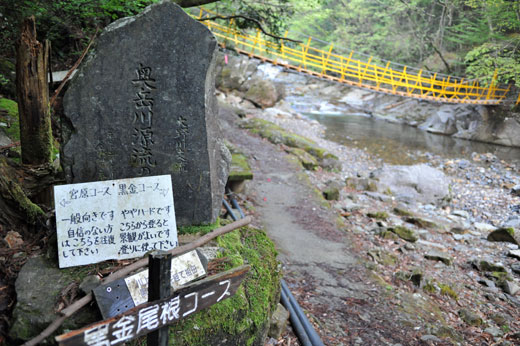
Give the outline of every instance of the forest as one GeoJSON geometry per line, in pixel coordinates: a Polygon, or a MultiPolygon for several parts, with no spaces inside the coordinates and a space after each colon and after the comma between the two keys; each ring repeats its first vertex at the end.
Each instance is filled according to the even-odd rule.
{"type": "MultiPolygon", "coordinates": [[[[234,24],[244,29],[253,28],[260,24],[275,35],[282,35],[287,29],[290,37],[312,36],[324,45],[333,44],[336,51],[344,53],[354,50],[371,56],[433,71],[489,81],[497,68],[499,82],[504,84],[513,83],[520,79],[520,2],[512,0],[274,0],[270,1],[202,0],[191,1],[177,0],[182,6],[187,7],[194,4],[207,3],[208,8],[215,10],[224,16],[243,15],[248,19],[234,20],[234,24]]],[[[116,19],[135,14],[151,3],[159,0],[64,0],[60,1],[42,0],[4,0],[0,5],[0,95],[14,96],[14,81],[15,47],[21,21],[26,16],[35,15],[39,39],[49,39],[52,45],[51,64],[54,70],[69,68],[79,56],[95,32],[116,19]]]]}

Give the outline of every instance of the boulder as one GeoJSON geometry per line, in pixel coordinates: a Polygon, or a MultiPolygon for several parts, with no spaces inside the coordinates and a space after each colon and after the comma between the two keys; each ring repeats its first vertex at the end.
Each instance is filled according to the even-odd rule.
{"type": "MultiPolygon", "coordinates": [[[[70,284],[73,280],[70,274],[73,270],[62,270],[58,269],[57,264],[41,256],[30,258],[20,271],[16,281],[15,286],[17,297],[17,302],[13,314],[11,328],[9,334],[12,339],[26,341],[36,336],[58,317],[56,311],[61,295],[63,289],[70,284]]],[[[81,310],[70,318],[58,329],[58,333],[62,333],[64,330],[77,329],[91,323],[101,319],[98,312],[91,306],[81,310]]]]}
{"type": "Polygon", "coordinates": [[[216,78],[215,83],[217,88],[224,91],[239,90],[243,89],[243,85],[247,80],[255,71],[260,63],[254,59],[245,59],[240,56],[227,55],[227,59],[228,63],[226,64],[225,54],[219,54],[217,60],[216,78]]]}
{"type": "Polygon", "coordinates": [[[349,177],[346,179],[346,183],[347,187],[360,191],[369,191],[373,192],[377,191],[377,186],[375,181],[371,179],[367,178],[359,177],[349,177]]]}
{"type": "Polygon", "coordinates": [[[340,191],[343,187],[344,186],[340,183],[336,181],[330,181],[326,183],[326,187],[325,188],[322,192],[323,195],[326,200],[338,200],[340,195],[340,191]]]}
{"type": "Polygon", "coordinates": [[[488,241],[497,242],[507,242],[512,243],[518,245],[520,245],[519,241],[516,239],[514,229],[512,228],[500,228],[490,233],[487,238],[488,241]]]}
{"type": "Polygon", "coordinates": [[[429,252],[424,255],[425,258],[431,260],[438,261],[442,262],[448,266],[452,264],[453,260],[453,258],[451,257],[446,253],[439,251],[434,250],[430,250],[429,252]]]}
{"type": "Polygon", "coordinates": [[[520,261],[520,250],[509,250],[508,255],[508,256],[519,259],[520,261]]]}
{"type": "Polygon", "coordinates": [[[319,165],[318,160],[313,156],[304,150],[300,148],[288,148],[287,151],[295,156],[301,163],[304,168],[308,170],[316,170],[319,165]]]}
{"type": "Polygon", "coordinates": [[[520,136],[517,134],[520,133],[520,123],[518,119],[505,117],[489,117],[476,129],[469,139],[502,145],[520,147],[520,136]]]}
{"type": "Polygon", "coordinates": [[[442,171],[424,164],[409,166],[386,166],[372,172],[371,177],[378,180],[378,191],[389,192],[395,196],[397,200],[413,204],[414,202],[429,203],[437,203],[448,196],[449,192],[449,181],[442,171]]]}
{"type": "Polygon", "coordinates": [[[480,232],[491,232],[496,230],[497,228],[494,226],[486,223],[476,222],[473,225],[477,231],[478,230],[480,232]]]}
{"type": "Polygon", "coordinates": [[[247,90],[244,97],[248,100],[252,102],[259,107],[264,108],[271,107],[275,105],[283,96],[283,92],[281,92],[281,87],[276,85],[277,84],[269,80],[263,79],[258,78],[260,77],[254,77],[247,81],[244,85],[247,90]]]}
{"type": "Polygon", "coordinates": [[[460,318],[469,325],[474,326],[479,326],[483,324],[483,321],[481,317],[468,309],[460,309],[458,313],[460,318]]]}
{"type": "Polygon", "coordinates": [[[475,111],[475,107],[470,105],[442,105],[435,113],[419,126],[420,129],[433,133],[448,135],[453,135],[459,132],[465,132],[471,129],[475,129],[482,117],[480,113],[475,111]]]}
{"type": "Polygon", "coordinates": [[[415,242],[419,239],[418,238],[414,231],[402,226],[394,226],[396,227],[392,227],[388,228],[388,230],[394,233],[400,238],[407,241],[411,242],[415,242]]]}
{"type": "Polygon", "coordinates": [[[289,317],[289,311],[286,310],[282,304],[278,303],[277,307],[273,314],[271,318],[270,326],[268,336],[269,336],[275,339],[279,339],[281,335],[285,330],[289,317]]]}

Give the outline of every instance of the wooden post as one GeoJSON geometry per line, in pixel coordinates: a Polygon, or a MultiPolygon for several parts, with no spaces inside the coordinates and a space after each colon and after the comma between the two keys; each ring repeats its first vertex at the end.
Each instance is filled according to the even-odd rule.
{"type": "Polygon", "coordinates": [[[48,79],[48,64],[49,46],[47,42],[42,45],[36,38],[35,18],[32,16],[25,19],[22,25],[20,39],[17,50],[16,83],[20,123],[20,130],[22,154],[22,163],[27,164],[43,164],[51,162],[52,146],[53,145],[49,104],[48,79]]]}
{"type": "MultiPolygon", "coordinates": [[[[151,302],[169,297],[171,294],[171,261],[172,255],[164,251],[154,251],[149,256],[149,274],[148,301],[151,302]]],[[[168,325],[155,331],[147,335],[147,345],[154,346],[168,346],[168,325]]]]}

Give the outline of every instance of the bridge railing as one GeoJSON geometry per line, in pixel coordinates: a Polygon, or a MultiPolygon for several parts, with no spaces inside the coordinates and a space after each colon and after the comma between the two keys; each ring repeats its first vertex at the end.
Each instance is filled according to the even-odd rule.
{"type": "MultiPolygon", "coordinates": [[[[396,66],[389,62],[383,66],[373,63],[373,57],[369,57],[366,62],[355,57],[355,52],[351,51],[348,57],[334,53],[332,45],[326,50],[311,47],[312,38],[308,38],[306,42],[293,42],[287,39],[283,39],[278,42],[267,40],[258,29],[255,34],[248,34],[210,20],[200,21],[209,28],[219,40],[220,44],[229,48],[233,48],[240,53],[249,55],[279,65],[315,76],[381,92],[415,98],[451,103],[498,104],[506,97],[509,90],[497,86],[497,74],[495,73],[490,84],[486,86],[480,84],[478,80],[468,80],[461,78],[443,75],[415,69],[402,65],[396,66]]],[[[201,9],[198,18],[209,17],[213,15],[201,9]]]]}

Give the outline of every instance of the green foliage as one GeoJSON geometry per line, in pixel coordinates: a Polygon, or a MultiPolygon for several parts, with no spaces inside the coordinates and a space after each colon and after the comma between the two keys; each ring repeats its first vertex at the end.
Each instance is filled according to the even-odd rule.
{"type": "Polygon", "coordinates": [[[80,53],[90,37],[97,28],[102,28],[115,19],[136,14],[146,6],[159,0],[49,0],[37,0],[33,1],[25,0],[4,0],[0,5],[0,53],[0,57],[15,57],[15,44],[19,35],[19,28],[23,18],[34,15],[36,19],[39,40],[49,39],[53,46],[53,60],[70,62],[69,59],[80,53]]]}
{"type": "MultiPolygon", "coordinates": [[[[273,34],[281,36],[286,28],[289,20],[299,10],[303,8],[307,9],[316,7],[320,0],[275,0],[267,2],[261,1],[249,1],[227,0],[221,0],[204,7],[223,16],[240,15],[250,18],[259,22],[265,30],[273,34]]],[[[252,21],[241,18],[235,18],[234,23],[238,29],[255,29],[259,27],[252,21]]]]}
{"type": "Polygon", "coordinates": [[[0,116],[1,121],[7,124],[7,127],[3,128],[3,129],[7,135],[12,141],[16,141],[20,140],[19,118],[18,111],[18,106],[16,102],[5,98],[0,98],[0,109],[7,110],[7,116],[4,117],[0,116]]]}
{"type": "Polygon", "coordinates": [[[507,83],[516,81],[520,81],[520,52],[518,48],[520,43],[520,34],[515,37],[509,41],[505,41],[497,43],[491,42],[484,43],[468,52],[465,58],[465,62],[467,65],[467,74],[471,77],[476,78],[480,78],[489,84],[495,70],[498,70],[498,83],[507,83]]]}
{"type": "MultiPolygon", "coordinates": [[[[434,67],[436,72],[445,67],[440,55],[448,61],[452,73],[458,73],[481,79],[489,84],[496,68],[498,68],[498,83],[516,82],[520,77],[520,41],[518,33],[520,29],[520,2],[504,0],[377,0],[325,0],[321,3],[315,4],[316,8],[301,10],[299,17],[291,22],[291,36],[298,36],[297,32],[303,33],[300,39],[308,35],[319,38],[328,42],[312,41],[314,46],[325,50],[332,43],[336,52],[342,54],[349,54],[351,50],[413,66],[434,67]],[[440,62],[432,66],[432,61],[440,62]]],[[[380,64],[385,64],[382,60],[374,58],[380,64]]]]}

